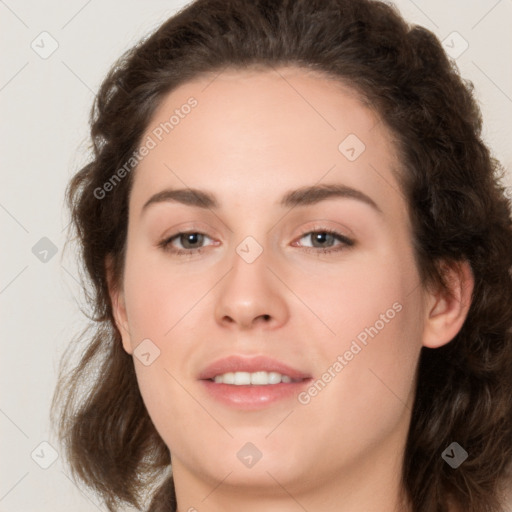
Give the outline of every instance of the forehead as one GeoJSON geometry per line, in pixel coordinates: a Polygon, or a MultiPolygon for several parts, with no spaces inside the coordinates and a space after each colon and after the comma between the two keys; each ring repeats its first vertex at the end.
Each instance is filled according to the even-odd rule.
{"type": "Polygon", "coordinates": [[[214,74],[204,75],[177,88],[164,98],[147,127],[141,142],[151,140],[153,147],[139,164],[135,174],[133,199],[138,202],[164,185],[172,187],[185,186],[215,190],[221,186],[224,194],[233,198],[246,194],[245,201],[251,201],[251,190],[260,201],[262,194],[318,182],[324,177],[351,186],[364,186],[369,193],[394,180],[391,170],[396,164],[391,138],[377,114],[365,105],[353,89],[318,73],[294,67],[271,69],[229,70],[214,74]]]}

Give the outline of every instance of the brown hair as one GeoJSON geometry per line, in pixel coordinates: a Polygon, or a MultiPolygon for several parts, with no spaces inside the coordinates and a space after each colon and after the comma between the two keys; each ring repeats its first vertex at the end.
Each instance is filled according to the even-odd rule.
{"type": "MultiPolygon", "coordinates": [[[[501,511],[501,486],[508,481],[512,450],[512,236],[510,205],[500,184],[503,170],[481,140],[481,117],[469,83],[464,83],[436,37],[423,27],[407,25],[395,9],[382,2],[367,0],[196,0],[167,21],[158,30],[120,58],[101,85],[91,114],[92,160],[73,177],[66,193],[86,275],[93,287],[89,298],[94,324],[81,336],[89,343],[78,365],[66,374],[63,368],[52,410],[74,474],[101,495],[112,512],[124,502],[141,508],[144,496],[170,465],[169,451],[152,424],[139,393],[132,358],[124,352],[109,298],[105,266],[106,255],[112,256],[115,284],[121,283],[127,227],[127,209],[133,173],[127,175],[100,201],[94,193],[134,154],[153,113],[167,93],[193,78],[228,67],[241,70],[257,64],[265,69],[286,64],[320,72],[354,88],[377,111],[394,138],[402,166],[400,174],[402,192],[407,199],[414,230],[414,247],[423,283],[443,285],[440,262],[469,260],[475,281],[471,307],[461,331],[451,342],[439,349],[421,349],[416,394],[404,458],[403,486],[415,512],[446,512],[450,502],[466,512],[501,511]],[[455,471],[440,456],[454,440],[468,452],[469,458],[455,471]]],[[[171,476],[150,497],[149,511],[175,510],[176,502],[171,476]]]]}

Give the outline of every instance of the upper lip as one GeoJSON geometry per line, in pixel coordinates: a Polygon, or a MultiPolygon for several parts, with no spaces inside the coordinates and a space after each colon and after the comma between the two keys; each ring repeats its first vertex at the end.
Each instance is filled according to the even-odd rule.
{"type": "Polygon", "coordinates": [[[251,373],[259,371],[275,372],[288,376],[293,379],[306,379],[312,376],[300,370],[294,368],[284,363],[266,356],[257,356],[245,357],[237,355],[232,355],[215,361],[210,364],[201,371],[198,378],[202,380],[212,379],[216,376],[231,372],[247,372],[251,373]]]}

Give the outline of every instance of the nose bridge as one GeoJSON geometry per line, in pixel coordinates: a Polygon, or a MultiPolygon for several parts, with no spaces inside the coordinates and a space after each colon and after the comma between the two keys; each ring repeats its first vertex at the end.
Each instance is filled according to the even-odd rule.
{"type": "Polygon", "coordinates": [[[246,287],[263,287],[268,285],[268,270],[267,265],[270,264],[270,251],[261,244],[252,236],[247,236],[236,247],[232,262],[232,279],[245,283],[246,287]]]}
{"type": "Polygon", "coordinates": [[[247,236],[236,246],[232,261],[231,269],[226,276],[219,291],[215,314],[218,322],[222,323],[237,324],[243,328],[247,328],[257,322],[263,321],[270,325],[279,325],[286,321],[288,310],[279,282],[272,274],[267,265],[271,266],[270,253],[252,236],[247,236]]]}

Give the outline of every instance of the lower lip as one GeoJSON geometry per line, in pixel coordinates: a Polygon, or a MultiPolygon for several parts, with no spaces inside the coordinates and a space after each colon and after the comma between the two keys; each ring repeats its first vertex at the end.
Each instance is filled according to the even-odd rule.
{"type": "Polygon", "coordinates": [[[268,385],[242,385],[242,386],[217,383],[210,380],[200,380],[208,394],[218,401],[231,407],[248,410],[259,409],[264,408],[277,402],[295,399],[300,392],[306,387],[311,379],[305,379],[299,382],[284,383],[268,385]]]}

